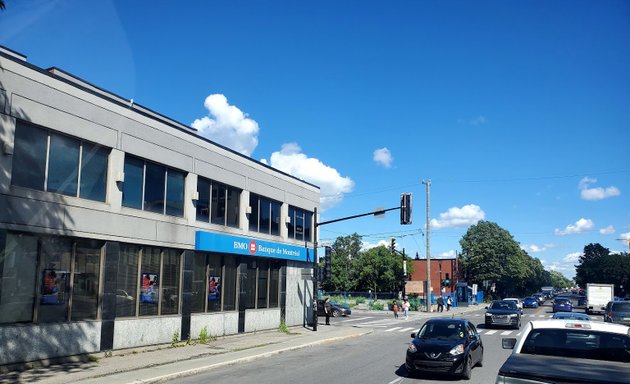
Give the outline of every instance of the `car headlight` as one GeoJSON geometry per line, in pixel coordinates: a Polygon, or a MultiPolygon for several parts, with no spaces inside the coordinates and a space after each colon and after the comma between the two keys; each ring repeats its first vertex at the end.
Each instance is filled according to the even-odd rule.
{"type": "Polygon", "coordinates": [[[518,317],[518,314],[510,314],[508,315],[510,318],[514,317],[518,317]]]}
{"type": "Polygon", "coordinates": [[[462,344],[460,344],[450,350],[449,353],[450,354],[454,356],[459,355],[464,353],[464,345],[462,344]]]}
{"type": "Polygon", "coordinates": [[[407,351],[410,353],[414,353],[417,352],[417,348],[416,347],[413,343],[409,343],[407,351]]]}
{"type": "Polygon", "coordinates": [[[486,313],[485,316],[488,317],[492,317],[492,314],[488,313],[486,313]]]}

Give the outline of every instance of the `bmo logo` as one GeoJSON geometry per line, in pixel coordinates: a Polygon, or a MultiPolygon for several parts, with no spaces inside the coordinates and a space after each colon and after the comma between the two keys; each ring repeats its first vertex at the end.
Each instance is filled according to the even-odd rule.
{"type": "Polygon", "coordinates": [[[249,251],[251,254],[255,254],[257,250],[257,245],[255,241],[253,239],[249,244],[249,251]]]}

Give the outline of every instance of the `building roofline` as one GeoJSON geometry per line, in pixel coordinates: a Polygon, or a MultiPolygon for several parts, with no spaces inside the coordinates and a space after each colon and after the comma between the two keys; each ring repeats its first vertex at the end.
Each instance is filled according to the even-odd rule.
{"type": "Polygon", "coordinates": [[[129,108],[136,113],[152,120],[157,121],[208,143],[238,156],[248,161],[255,163],[273,171],[291,178],[307,185],[320,189],[320,187],[290,174],[272,167],[268,165],[211,140],[196,133],[196,129],[185,125],[175,120],[118,95],[95,85],[67,72],[57,67],[52,67],[45,69],[32,64],[26,61],[26,56],[4,46],[0,45],[0,56],[4,57],[28,68],[72,86],[83,91],[123,107],[129,108]]]}

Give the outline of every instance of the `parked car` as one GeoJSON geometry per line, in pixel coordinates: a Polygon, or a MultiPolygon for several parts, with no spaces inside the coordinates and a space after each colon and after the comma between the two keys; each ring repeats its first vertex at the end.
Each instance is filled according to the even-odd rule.
{"type": "Polygon", "coordinates": [[[552,320],[530,321],[524,328],[519,339],[513,338],[503,338],[502,343],[504,349],[513,349],[512,353],[501,367],[495,384],[522,383],[531,383],[544,384],[557,383],[628,384],[630,376],[630,339],[628,326],[598,322],[589,322],[569,320],[552,320]]]}
{"type": "Polygon", "coordinates": [[[554,313],[559,311],[566,312],[572,312],[573,307],[571,302],[570,299],[564,298],[556,298],[555,300],[554,298],[552,310],[554,313]]]}
{"type": "MultiPolygon", "coordinates": [[[[331,300],[330,302],[331,306],[332,313],[332,317],[338,317],[351,315],[351,309],[347,306],[336,302],[331,300]]],[[[322,299],[318,299],[317,312],[318,316],[325,316],[324,301],[326,301],[322,299]]]]}
{"type": "Polygon", "coordinates": [[[584,321],[591,321],[591,317],[583,313],[571,312],[555,312],[552,318],[553,319],[577,320],[584,321]]]}
{"type": "Polygon", "coordinates": [[[605,309],[604,318],[604,322],[617,323],[622,324],[630,326],[630,301],[612,301],[608,303],[605,309]]]}
{"type": "Polygon", "coordinates": [[[470,379],[473,366],[483,366],[483,345],[481,337],[473,324],[466,319],[448,318],[435,318],[427,321],[422,327],[419,332],[410,334],[413,340],[409,343],[406,353],[405,365],[410,377],[421,373],[440,373],[458,375],[466,379],[470,379]]]}
{"type": "Polygon", "coordinates": [[[537,298],[533,296],[528,296],[530,297],[526,297],[523,301],[523,307],[528,308],[537,308],[539,307],[539,303],[537,298]]]}
{"type": "Polygon", "coordinates": [[[486,307],[485,320],[485,326],[488,327],[496,325],[509,326],[519,329],[521,325],[521,310],[517,308],[516,304],[512,301],[500,300],[494,300],[490,306],[486,307]]]}
{"type": "Polygon", "coordinates": [[[523,309],[523,305],[521,301],[517,298],[505,298],[502,300],[507,301],[512,301],[516,303],[518,309],[522,310],[523,309]]]}
{"type": "Polygon", "coordinates": [[[537,298],[539,305],[543,305],[546,299],[545,298],[541,293],[537,293],[537,294],[532,295],[537,298]]]}

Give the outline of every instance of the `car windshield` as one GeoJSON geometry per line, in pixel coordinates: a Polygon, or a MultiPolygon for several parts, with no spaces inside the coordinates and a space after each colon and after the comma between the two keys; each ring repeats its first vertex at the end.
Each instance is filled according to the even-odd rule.
{"type": "Polygon", "coordinates": [[[498,302],[493,302],[490,307],[490,309],[497,309],[512,310],[516,310],[517,308],[516,303],[511,301],[502,301],[498,302]]]}
{"type": "Polygon", "coordinates": [[[439,339],[448,340],[446,339],[456,340],[463,339],[465,335],[465,328],[463,323],[459,322],[427,322],[422,328],[418,334],[418,338],[425,339],[439,339]]]}
{"type": "Polygon", "coordinates": [[[533,297],[527,297],[523,300],[526,301],[530,301],[537,300],[533,297]]]}
{"type": "Polygon", "coordinates": [[[613,311],[624,312],[630,312],[630,302],[615,302],[617,303],[613,303],[612,309],[613,311]]]}
{"type": "Polygon", "coordinates": [[[559,298],[555,300],[555,303],[560,304],[567,304],[571,302],[567,299],[563,298],[559,298]]]}
{"type": "Polygon", "coordinates": [[[578,331],[573,329],[540,329],[531,331],[525,341],[520,353],[528,354],[554,356],[623,362],[630,363],[630,337],[625,335],[582,329],[578,331]]]}

